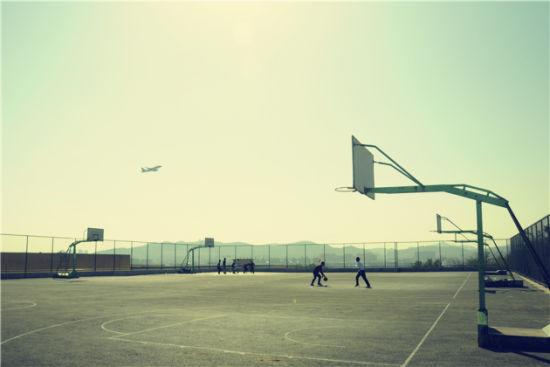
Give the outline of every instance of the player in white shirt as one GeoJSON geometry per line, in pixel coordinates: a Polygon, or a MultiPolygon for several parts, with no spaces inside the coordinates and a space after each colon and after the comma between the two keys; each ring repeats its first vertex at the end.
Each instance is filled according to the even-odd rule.
{"type": "Polygon", "coordinates": [[[356,276],[356,285],[354,286],[358,287],[359,285],[359,277],[362,277],[364,280],[367,286],[365,287],[370,288],[371,288],[371,286],[365,274],[365,267],[363,263],[361,262],[359,257],[356,257],[356,267],[358,268],[358,272],[356,276]]]}

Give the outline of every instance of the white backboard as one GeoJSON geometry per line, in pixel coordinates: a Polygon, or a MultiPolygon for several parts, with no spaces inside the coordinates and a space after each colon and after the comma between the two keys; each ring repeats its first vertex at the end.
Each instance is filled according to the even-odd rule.
{"type": "Polygon", "coordinates": [[[374,188],[374,160],[373,156],[366,147],[362,146],[360,142],[352,135],[352,150],[353,172],[353,187],[359,192],[375,200],[375,194],[371,192],[366,193],[364,189],[370,188],[374,188]]]}

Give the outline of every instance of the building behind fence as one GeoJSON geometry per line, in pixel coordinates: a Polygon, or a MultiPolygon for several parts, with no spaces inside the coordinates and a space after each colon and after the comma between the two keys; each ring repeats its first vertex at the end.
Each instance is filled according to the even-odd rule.
{"type": "MultiPolygon", "coordinates": [[[[354,269],[356,257],[360,257],[367,267],[372,270],[395,270],[404,269],[427,270],[469,268],[477,266],[477,245],[473,243],[458,243],[447,241],[417,241],[407,242],[334,243],[330,244],[299,243],[284,245],[275,244],[259,245],[217,243],[215,248],[202,248],[195,250],[195,269],[202,271],[214,270],[219,259],[227,259],[228,269],[234,259],[254,259],[256,270],[288,271],[301,271],[311,269],[322,260],[326,262],[328,269],[354,269]]],[[[95,242],[85,242],[77,245],[77,271],[101,272],[126,270],[133,271],[177,271],[185,265],[187,252],[198,243],[162,243],[138,241],[106,240],[95,242]]],[[[54,273],[72,265],[72,259],[66,255],[68,247],[76,238],[5,234],[0,234],[2,250],[2,274],[17,273],[54,273]]],[[[490,248],[486,253],[486,264],[502,267],[502,263],[496,250],[490,248]]],[[[497,244],[505,257],[509,254],[508,240],[497,240],[497,244]]]]}

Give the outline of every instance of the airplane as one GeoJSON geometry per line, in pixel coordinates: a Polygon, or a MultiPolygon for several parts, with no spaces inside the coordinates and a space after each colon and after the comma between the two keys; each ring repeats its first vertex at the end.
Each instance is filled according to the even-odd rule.
{"type": "Polygon", "coordinates": [[[150,167],[142,167],[141,170],[142,173],[149,172],[154,172],[159,171],[157,170],[163,166],[159,165],[156,165],[158,166],[150,167]]]}

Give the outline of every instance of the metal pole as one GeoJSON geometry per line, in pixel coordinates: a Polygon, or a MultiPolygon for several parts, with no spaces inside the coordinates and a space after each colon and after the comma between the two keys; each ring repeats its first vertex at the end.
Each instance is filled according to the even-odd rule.
{"type": "Polygon", "coordinates": [[[147,242],[146,251],[146,268],[148,271],[149,267],[149,242],[147,242]]]}
{"type": "Polygon", "coordinates": [[[327,260],[326,259],[326,244],[324,244],[323,247],[323,261],[327,260]]]}
{"type": "Polygon", "coordinates": [[[54,237],[52,237],[51,245],[51,249],[50,264],[50,272],[53,272],[53,259],[54,243],[54,237]]]}
{"type": "Polygon", "coordinates": [[[113,241],[113,271],[117,270],[116,269],[116,241],[117,240],[113,241]]]}
{"type": "Polygon", "coordinates": [[[386,242],[384,242],[384,269],[387,269],[388,267],[388,266],[386,262],[386,242]]]}
{"type": "Polygon", "coordinates": [[[72,274],[76,274],[76,245],[73,245],[73,259],[72,274]]]}
{"type": "Polygon", "coordinates": [[[176,251],[177,245],[176,243],[172,244],[174,245],[174,270],[175,270],[177,266],[176,257],[176,251]]]}
{"type": "Polygon", "coordinates": [[[288,270],[288,245],[286,245],[286,267],[288,270]]]}
{"type": "Polygon", "coordinates": [[[478,276],[479,298],[478,321],[478,346],[483,347],[488,345],[488,312],[485,303],[485,267],[484,242],[482,216],[482,201],[476,201],[477,229],[478,251],[478,276]]]}
{"type": "Polygon", "coordinates": [[[133,268],[133,240],[131,243],[131,252],[130,265],[131,271],[133,268]]]}
{"type": "Polygon", "coordinates": [[[462,243],[462,266],[464,270],[465,267],[465,263],[464,248],[464,243],[462,243]]]}
{"type": "Polygon", "coordinates": [[[363,260],[366,267],[366,256],[365,245],[363,242],[363,260]]]}
{"type": "Polygon", "coordinates": [[[441,270],[442,266],[442,262],[441,247],[441,242],[440,240],[438,244],[439,250],[439,261],[440,259],[439,267],[441,270]]]}
{"type": "Polygon", "coordinates": [[[394,268],[397,269],[398,269],[399,265],[398,264],[398,246],[397,242],[394,242],[394,268]]]}
{"type": "Polygon", "coordinates": [[[27,234],[26,239],[26,246],[25,257],[24,272],[25,274],[27,273],[27,269],[28,253],[28,240],[29,236],[27,234]]]}
{"type": "Polygon", "coordinates": [[[417,242],[417,263],[420,267],[420,263],[419,248],[419,242],[417,242]]]}
{"type": "Polygon", "coordinates": [[[98,271],[97,270],[97,241],[95,241],[94,258],[94,272],[98,271]]]}
{"type": "Polygon", "coordinates": [[[268,245],[268,268],[269,270],[271,266],[270,251],[271,245],[268,245]]]}
{"type": "Polygon", "coordinates": [[[304,269],[307,269],[307,252],[306,248],[307,246],[305,243],[304,246],[304,269]]]}
{"type": "Polygon", "coordinates": [[[161,271],[163,268],[163,247],[164,243],[161,243],[161,252],[160,267],[161,271]]]}
{"type": "Polygon", "coordinates": [[[346,268],[345,257],[345,243],[343,246],[343,266],[344,270],[346,268]]]}

